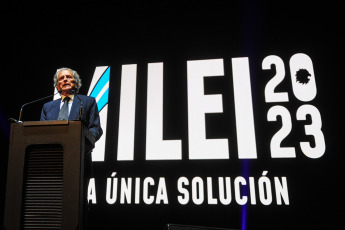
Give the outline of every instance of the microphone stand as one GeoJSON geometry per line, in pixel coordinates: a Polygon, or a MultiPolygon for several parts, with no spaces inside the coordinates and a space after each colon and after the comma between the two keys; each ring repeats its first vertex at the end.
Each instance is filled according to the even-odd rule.
{"type": "Polygon", "coordinates": [[[82,101],[78,95],[76,94],[74,90],[73,91],[74,95],[77,97],[80,102],[81,106],[80,104],[79,114],[79,118],[78,119],[82,121],[84,121],[82,115],[82,109],[83,105],[82,101]]]}
{"type": "MultiPolygon", "coordinates": [[[[23,105],[22,106],[20,110],[19,118],[17,122],[21,123],[22,121],[21,122],[23,108],[28,105],[34,103],[48,98],[53,96],[53,98],[56,94],[62,92],[60,91],[56,93],[55,94],[44,97],[30,102],[26,103],[23,105]]],[[[11,119],[14,120],[15,122],[15,119],[11,119]]]]}

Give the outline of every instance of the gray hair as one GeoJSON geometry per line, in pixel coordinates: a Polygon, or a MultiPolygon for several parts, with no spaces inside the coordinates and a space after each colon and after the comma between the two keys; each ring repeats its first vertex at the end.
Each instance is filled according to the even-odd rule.
{"type": "Polygon", "coordinates": [[[71,71],[75,80],[76,88],[76,93],[78,93],[81,86],[82,86],[81,79],[78,73],[75,71],[69,68],[64,67],[62,68],[57,69],[57,70],[55,74],[53,79],[54,83],[54,87],[56,88],[58,84],[58,77],[61,71],[62,72],[63,70],[67,70],[71,71]]]}

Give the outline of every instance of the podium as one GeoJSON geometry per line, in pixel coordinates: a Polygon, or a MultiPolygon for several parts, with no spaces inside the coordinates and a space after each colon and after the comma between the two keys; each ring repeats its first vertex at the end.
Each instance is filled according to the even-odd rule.
{"type": "Polygon", "coordinates": [[[53,229],[74,230],[83,228],[83,217],[86,201],[86,192],[84,188],[86,180],[84,176],[86,172],[84,166],[88,162],[84,159],[88,157],[91,165],[91,151],[94,146],[95,141],[94,137],[82,123],[81,121],[39,121],[35,122],[27,122],[11,125],[11,131],[9,151],[7,181],[4,216],[4,230],[35,229],[53,229]]]}

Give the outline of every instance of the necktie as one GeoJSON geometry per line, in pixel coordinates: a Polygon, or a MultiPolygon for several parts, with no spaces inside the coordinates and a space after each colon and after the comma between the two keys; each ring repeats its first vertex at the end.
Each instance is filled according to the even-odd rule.
{"type": "Polygon", "coordinates": [[[70,99],[69,97],[65,97],[63,103],[64,101],[64,103],[61,108],[58,116],[58,120],[68,120],[68,112],[69,114],[68,102],[70,99]]]}

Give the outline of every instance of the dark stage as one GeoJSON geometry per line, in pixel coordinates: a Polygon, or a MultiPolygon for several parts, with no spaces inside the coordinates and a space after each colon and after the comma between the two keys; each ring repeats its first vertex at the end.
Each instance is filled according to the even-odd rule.
{"type": "MultiPolygon", "coordinates": [[[[97,97],[104,134],[93,154],[93,174],[88,189],[90,208],[88,218],[88,229],[143,229],[162,230],[167,223],[174,224],[244,230],[339,229],[344,228],[344,153],[342,145],[344,137],[343,107],[344,25],[344,4],[330,2],[282,1],[186,1],[182,3],[175,1],[97,1],[91,0],[67,1],[6,1],[1,8],[2,48],[0,53],[2,74],[1,79],[0,131],[1,139],[1,180],[0,219],[3,224],[10,127],[9,118],[18,119],[20,108],[25,103],[54,93],[53,76],[57,68],[69,67],[79,72],[82,80],[81,94],[97,97]]],[[[29,105],[23,110],[22,121],[39,121],[42,104],[52,98],[29,105]]]]}

